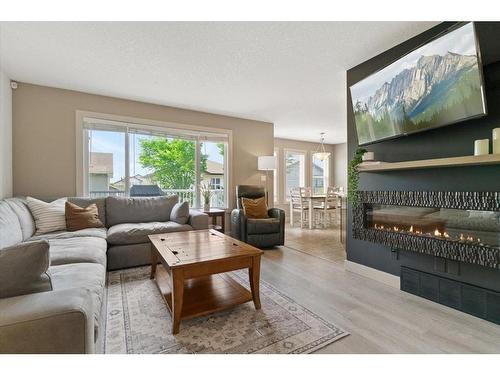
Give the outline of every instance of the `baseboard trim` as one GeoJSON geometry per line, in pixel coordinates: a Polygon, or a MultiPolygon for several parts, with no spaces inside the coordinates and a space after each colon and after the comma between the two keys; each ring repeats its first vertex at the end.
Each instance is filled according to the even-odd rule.
{"type": "Polygon", "coordinates": [[[344,264],[347,271],[355,273],[377,281],[398,289],[400,288],[400,277],[366,266],[353,262],[345,260],[344,264]]]}

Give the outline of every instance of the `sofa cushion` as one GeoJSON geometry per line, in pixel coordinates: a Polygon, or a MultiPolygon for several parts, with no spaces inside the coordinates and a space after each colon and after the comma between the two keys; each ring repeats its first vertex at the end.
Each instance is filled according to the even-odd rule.
{"type": "Polygon", "coordinates": [[[35,220],[36,228],[36,235],[38,235],[52,232],[66,229],[65,212],[65,203],[66,199],[62,198],[49,203],[31,197],[27,197],[27,203],[32,214],[35,220]]]}
{"type": "Polygon", "coordinates": [[[269,218],[265,219],[247,219],[247,234],[258,234],[279,233],[280,231],[280,220],[275,218],[269,218]]]}
{"type": "Polygon", "coordinates": [[[3,298],[32,293],[51,290],[50,278],[46,273],[49,266],[49,244],[45,241],[37,241],[20,243],[0,250],[0,298],[3,298]]]}
{"type": "Polygon", "coordinates": [[[53,290],[62,290],[80,288],[85,288],[92,294],[93,304],[94,321],[96,331],[97,331],[101,309],[101,305],[103,300],[106,273],[106,269],[103,265],[92,263],[76,263],[74,264],[59,265],[49,267],[48,271],[51,276],[53,290]]]}
{"type": "Polygon", "coordinates": [[[72,232],[66,231],[59,231],[41,235],[34,236],[29,240],[37,240],[44,239],[42,240],[62,239],[66,238],[87,237],[95,237],[99,238],[106,239],[107,233],[107,228],[88,228],[77,231],[72,232]]]}
{"type": "Polygon", "coordinates": [[[151,243],[147,243],[124,245],[113,245],[108,248],[107,255],[107,267],[108,271],[133,267],[151,264],[151,243]]]}
{"type": "Polygon", "coordinates": [[[23,239],[23,234],[19,219],[18,217],[9,204],[5,201],[0,201],[0,248],[11,246],[20,243],[23,239]]]}
{"type": "Polygon", "coordinates": [[[107,244],[105,239],[94,237],[76,237],[72,238],[56,239],[49,240],[50,248],[50,261],[51,265],[57,265],[75,263],[97,263],[106,266],[106,256],[107,244]]]}
{"type": "Polygon", "coordinates": [[[35,222],[30,210],[25,199],[19,198],[10,198],[5,200],[16,214],[20,222],[21,228],[23,235],[23,240],[27,240],[29,238],[33,236],[36,230],[35,222]]]}
{"type": "Polygon", "coordinates": [[[92,204],[95,204],[97,207],[99,219],[106,227],[106,198],[94,198],[74,197],[70,197],[66,200],[81,207],[87,207],[92,204]]]}
{"type": "Polygon", "coordinates": [[[109,228],[108,233],[107,240],[109,244],[113,245],[136,244],[149,242],[148,235],[153,234],[174,232],[187,231],[192,230],[191,226],[186,224],[182,225],[174,222],[170,221],[166,222],[129,223],[116,225],[109,228]]]}
{"type": "Polygon", "coordinates": [[[110,197],[106,198],[106,221],[108,228],[118,224],[129,223],[162,222],[166,222],[170,220],[170,215],[173,207],[178,201],[178,196],[174,195],[175,196],[147,197],[126,198],[122,197],[110,197]]]}
{"type": "Polygon", "coordinates": [[[170,220],[175,222],[179,224],[186,224],[188,223],[190,214],[189,209],[189,205],[187,201],[186,201],[175,204],[172,210],[170,220]]]}

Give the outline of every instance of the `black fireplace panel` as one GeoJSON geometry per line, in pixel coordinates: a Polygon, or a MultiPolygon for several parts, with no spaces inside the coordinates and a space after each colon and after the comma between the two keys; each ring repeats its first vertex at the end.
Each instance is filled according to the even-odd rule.
{"type": "MultiPolygon", "coordinates": [[[[458,262],[465,262],[500,269],[500,192],[462,192],[360,191],[359,202],[353,209],[353,238],[380,243],[394,249],[418,252],[458,262]]],[[[453,273],[459,273],[457,268],[453,273]]]]}
{"type": "Polygon", "coordinates": [[[401,267],[400,289],[404,291],[433,301],[487,320],[500,324],[500,293],[442,277],[406,267],[401,267]]]}

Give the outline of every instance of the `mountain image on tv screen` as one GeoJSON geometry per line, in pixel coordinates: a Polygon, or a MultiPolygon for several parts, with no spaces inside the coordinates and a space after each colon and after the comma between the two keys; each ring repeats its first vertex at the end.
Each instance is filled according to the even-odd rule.
{"type": "Polygon", "coordinates": [[[469,23],[417,49],[390,65],[350,87],[354,115],[359,144],[364,144],[445,125],[486,114],[482,85],[482,78],[473,23],[469,23]]]}

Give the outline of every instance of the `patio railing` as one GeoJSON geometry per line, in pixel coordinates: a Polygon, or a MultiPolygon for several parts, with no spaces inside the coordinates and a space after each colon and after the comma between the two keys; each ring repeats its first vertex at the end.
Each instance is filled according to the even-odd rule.
{"type": "MultiPolygon", "coordinates": [[[[166,195],[178,195],[181,202],[186,201],[188,202],[190,207],[195,207],[196,203],[195,195],[195,191],[191,189],[164,189],[163,192],[166,195]]],[[[98,190],[90,192],[90,197],[95,198],[105,197],[110,196],[127,196],[126,191],[120,190],[98,190]]],[[[211,207],[226,207],[226,204],[224,202],[224,190],[216,189],[218,190],[212,190],[211,207]]]]}

